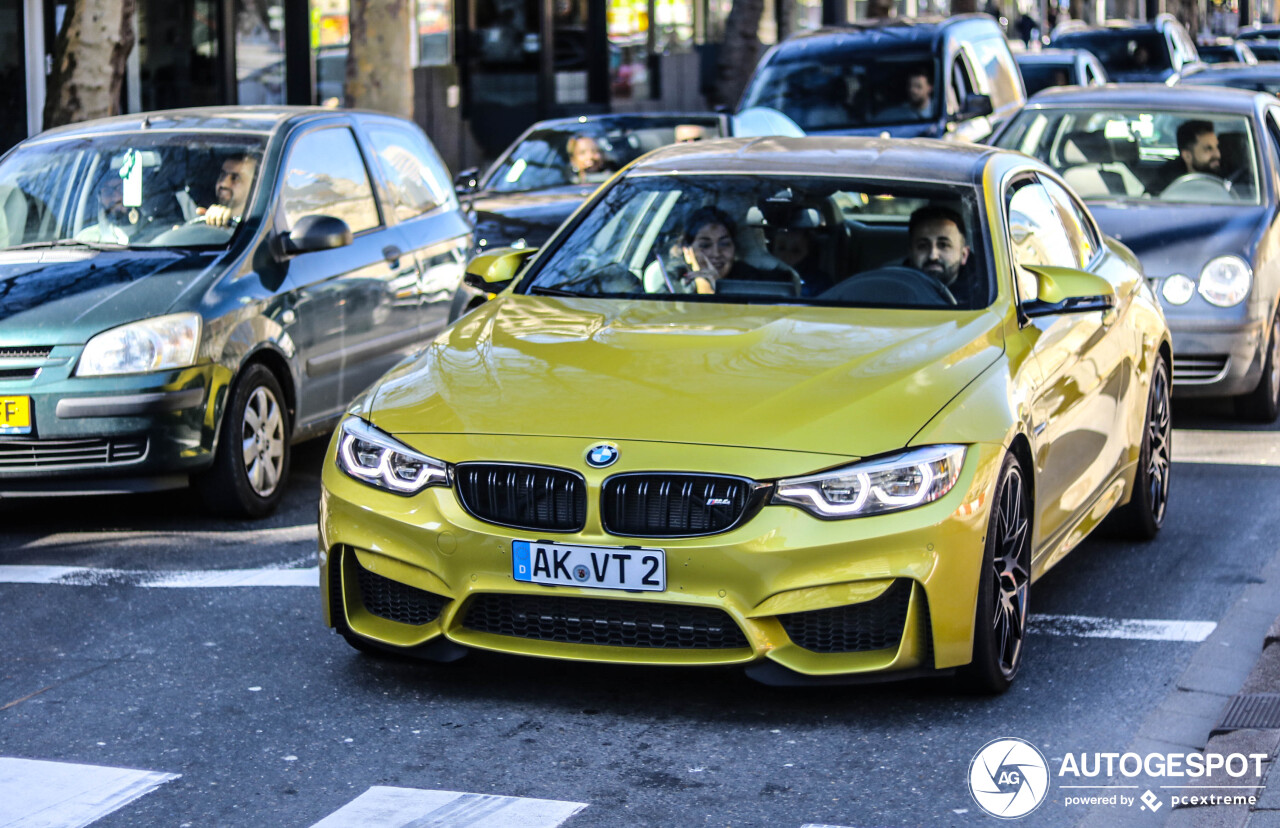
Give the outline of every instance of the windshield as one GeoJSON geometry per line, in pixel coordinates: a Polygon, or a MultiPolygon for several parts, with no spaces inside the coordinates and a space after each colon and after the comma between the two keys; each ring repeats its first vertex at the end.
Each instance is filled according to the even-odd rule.
{"type": "Polygon", "coordinates": [[[1067,63],[1057,63],[1042,62],[1038,63],[1024,63],[1019,65],[1026,89],[1026,93],[1028,97],[1044,89],[1055,86],[1064,86],[1076,83],[1073,77],[1073,66],[1067,63]]]}
{"type": "Polygon", "coordinates": [[[1233,46],[1227,45],[1201,45],[1196,48],[1202,62],[1212,64],[1237,61],[1238,57],[1233,46]]]}
{"type": "Polygon", "coordinates": [[[556,248],[541,256],[519,289],[531,293],[772,304],[843,305],[957,309],[986,307],[993,295],[974,188],[838,178],[732,174],[634,176],[615,184],[556,248]]]}
{"type": "Polygon", "coordinates": [[[936,116],[938,96],[934,91],[937,69],[934,57],[929,52],[863,52],[853,57],[807,56],[802,54],[793,59],[775,59],[760,69],[745,95],[743,109],[760,106],[780,110],[806,131],[851,128],[932,120],[936,116]]]}
{"type": "Polygon", "coordinates": [[[1259,204],[1255,143],[1249,120],[1242,116],[1228,116],[1216,113],[1147,110],[1041,109],[1024,110],[996,142],[1001,147],[1015,149],[1037,157],[1054,168],[1085,199],[1138,200],[1207,204],[1259,204]]]}
{"type": "Polygon", "coordinates": [[[722,137],[720,118],[713,116],[678,116],[618,122],[593,121],[532,131],[491,171],[484,188],[494,192],[519,192],[575,185],[601,184],[619,169],[649,151],[669,144],[701,141],[722,137]]]}
{"type": "Polygon", "coordinates": [[[1140,30],[1119,29],[1081,32],[1064,35],[1054,41],[1054,48],[1082,48],[1092,52],[1099,60],[1109,75],[1145,72],[1161,72],[1171,69],[1166,41],[1160,32],[1152,30],[1140,30]]]}
{"type": "Polygon", "coordinates": [[[211,135],[207,133],[155,133],[137,132],[44,142],[19,148],[0,163],[0,249],[68,244],[144,247],[224,246],[228,243],[252,195],[265,138],[255,135],[211,135]]]}

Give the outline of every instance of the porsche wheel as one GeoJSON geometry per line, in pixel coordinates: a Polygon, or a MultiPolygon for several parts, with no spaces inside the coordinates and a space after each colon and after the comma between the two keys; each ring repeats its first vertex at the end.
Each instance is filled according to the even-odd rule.
{"type": "Polygon", "coordinates": [[[1032,512],[1028,486],[1020,462],[1012,455],[1007,455],[1003,464],[990,516],[980,577],[975,618],[973,660],[963,672],[963,680],[972,690],[988,693],[1002,693],[1010,686],[1022,663],[1025,640],[1030,574],[1032,512]]]}
{"type": "Polygon", "coordinates": [[[1113,526],[1123,536],[1140,540],[1149,540],[1155,537],[1163,524],[1167,507],[1170,481],[1172,428],[1171,413],[1171,396],[1168,367],[1164,360],[1159,359],[1152,377],[1138,466],[1129,503],[1116,510],[1112,519],[1113,526]]]}
{"type": "Polygon", "coordinates": [[[1262,374],[1257,387],[1251,393],[1235,398],[1236,414],[1246,420],[1263,423],[1273,423],[1280,414],[1280,313],[1278,313],[1272,324],[1267,344],[1262,374]]]}
{"type": "Polygon", "coordinates": [[[262,517],[274,510],[282,497],[290,464],[290,422],[282,390],[273,373],[263,365],[253,364],[246,368],[232,390],[224,415],[224,421],[213,467],[197,481],[197,486],[206,505],[214,514],[251,518],[262,517]]]}

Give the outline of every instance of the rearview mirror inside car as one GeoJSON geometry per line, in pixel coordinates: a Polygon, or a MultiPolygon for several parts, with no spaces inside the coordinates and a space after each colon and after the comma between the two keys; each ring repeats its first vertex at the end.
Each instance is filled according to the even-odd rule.
{"type": "Polygon", "coordinates": [[[537,248],[519,248],[503,247],[474,256],[467,265],[464,277],[464,283],[473,288],[492,294],[500,292],[507,287],[526,260],[537,251],[537,248]]]}
{"type": "Polygon", "coordinates": [[[1116,298],[1113,284],[1101,277],[1079,269],[1047,266],[1023,266],[1035,276],[1037,284],[1037,298],[1022,303],[1021,308],[1024,315],[1030,318],[1067,313],[1075,313],[1104,310],[1114,307],[1116,298]]]}
{"type": "Polygon", "coordinates": [[[300,218],[292,229],[287,233],[281,234],[281,246],[286,255],[294,255],[338,248],[350,245],[353,239],[352,232],[345,221],[331,216],[323,215],[310,215],[300,218]]]}

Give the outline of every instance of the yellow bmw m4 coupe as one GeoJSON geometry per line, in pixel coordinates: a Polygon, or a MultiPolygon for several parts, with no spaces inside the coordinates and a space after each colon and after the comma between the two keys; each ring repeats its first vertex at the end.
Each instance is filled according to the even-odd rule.
{"type": "Polygon", "coordinates": [[[774,684],[831,683],[953,673],[977,689],[1006,689],[1022,664],[1031,585],[1106,518],[1134,537],[1153,538],[1165,518],[1170,472],[1170,335],[1135,256],[1099,231],[1087,209],[1048,167],[1022,154],[917,139],[724,139],[671,147],[648,154],[604,184],[540,251],[498,250],[473,259],[466,278],[489,297],[417,355],[392,370],[353,404],[328,449],[319,511],[324,620],[356,648],[449,661],[473,649],[569,660],[654,665],[742,665],[753,678],[774,684]]]}

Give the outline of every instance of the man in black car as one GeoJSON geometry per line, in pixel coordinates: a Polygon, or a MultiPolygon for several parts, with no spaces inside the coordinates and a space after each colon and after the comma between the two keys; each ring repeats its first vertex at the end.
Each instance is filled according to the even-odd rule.
{"type": "Polygon", "coordinates": [[[971,252],[966,242],[964,219],[954,209],[939,205],[927,205],[914,211],[909,220],[909,249],[906,264],[935,278],[950,291],[960,305],[969,305],[973,289],[972,278],[960,278],[971,252]]]}
{"type": "Polygon", "coordinates": [[[1153,194],[1159,194],[1181,176],[1193,173],[1200,173],[1221,176],[1221,154],[1217,135],[1213,124],[1208,120],[1193,119],[1182,123],[1177,129],[1176,138],[1179,155],[1161,166],[1155,181],[1150,189],[1153,194]]]}

